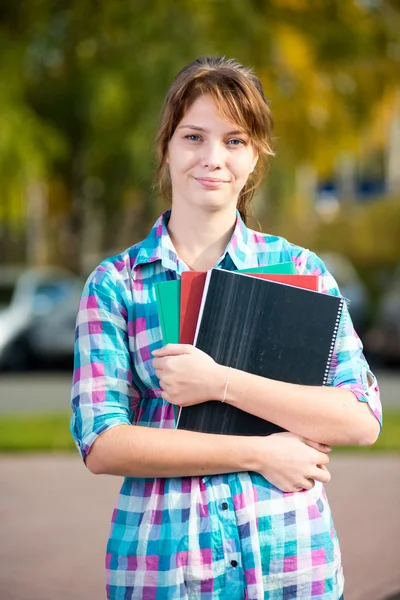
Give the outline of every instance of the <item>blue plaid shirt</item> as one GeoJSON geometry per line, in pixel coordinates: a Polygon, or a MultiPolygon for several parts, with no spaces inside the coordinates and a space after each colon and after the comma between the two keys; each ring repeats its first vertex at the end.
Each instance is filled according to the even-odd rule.
{"type": "MultiPolygon", "coordinates": [[[[160,478],[125,478],[113,515],[106,556],[107,598],[115,600],[206,600],[224,598],[256,600],[269,599],[312,598],[316,600],[338,600],[343,593],[343,577],[339,546],[324,488],[318,481],[311,490],[285,494],[256,472],[245,472],[206,477],[160,478]]],[[[157,221],[144,241],[101,263],[90,276],[84,288],[77,317],[71,429],[78,449],[84,459],[98,435],[112,427],[122,424],[167,428],[175,428],[174,407],[164,400],[152,363],[151,351],[163,345],[154,290],[155,283],[178,278],[188,268],[177,255],[167,231],[168,210],[157,221]]],[[[216,267],[233,270],[291,261],[299,274],[321,275],[322,292],[339,295],[337,284],[317,255],[278,237],[248,230],[238,215],[234,233],[216,267]]],[[[362,345],[345,307],[342,315],[328,381],[328,385],[349,388],[361,402],[367,402],[377,419],[381,421],[381,407],[377,382],[363,356],[362,345]]]]}

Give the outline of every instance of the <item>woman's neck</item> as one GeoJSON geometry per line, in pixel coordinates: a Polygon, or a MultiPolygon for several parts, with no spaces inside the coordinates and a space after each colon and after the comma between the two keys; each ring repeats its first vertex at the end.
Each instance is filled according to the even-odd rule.
{"type": "Polygon", "coordinates": [[[214,212],[196,211],[196,214],[184,208],[174,209],[173,207],[167,228],[172,242],[179,256],[190,269],[197,271],[205,271],[214,267],[230,240],[235,227],[236,219],[236,212],[229,206],[229,210],[214,212]]]}

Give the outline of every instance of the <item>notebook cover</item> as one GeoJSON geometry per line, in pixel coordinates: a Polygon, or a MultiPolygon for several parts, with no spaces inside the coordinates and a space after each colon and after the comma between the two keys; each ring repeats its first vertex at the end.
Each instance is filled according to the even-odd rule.
{"type": "Polygon", "coordinates": [[[170,343],[179,343],[180,317],[180,281],[176,280],[171,280],[155,284],[155,289],[157,305],[163,341],[164,345],[170,343]]]}
{"type": "MultiPolygon", "coordinates": [[[[155,291],[158,311],[163,340],[164,344],[171,343],[179,343],[179,317],[180,295],[180,281],[174,280],[162,282],[155,284],[155,291]]],[[[174,405],[174,410],[175,422],[179,417],[179,407],[174,405]]]]}
{"type": "MultiPolygon", "coordinates": [[[[181,284],[180,280],[170,280],[155,284],[155,289],[157,305],[162,333],[163,341],[164,345],[170,343],[179,343],[180,335],[180,302],[181,284]]],[[[295,273],[295,265],[290,261],[275,265],[271,265],[252,268],[245,271],[257,273],[267,272],[276,273],[295,273]]]]}
{"type": "MultiPolygon", "coordinates": [[[[228,271],[213,269],[207,276],[195,342],[196,346],[214,358],[218,363],[268,378],[303,385],[322,385],[326,384],[344,300],[338,297],[228,271]]],[[[183,408],[180,412],[178,428],[211,433],[246,435],[267,435],[283,430],[276,425],[218,400],[183,408]]]]}
{"type": "Polygon", "coordinates": [[[278,263],[270,265],[266,265],[239,270],[238,273],[243,272],[251,274],[261,273],[278,274],[296,274],[296,267],[292,261],[287,261],[289,262],[278,263]]]}
{"type": "MultiPolygon", "coordinates": [[[[207,274],[206,272],[183,272],[181,282],[180,315],[180,343],[193,344],[202,297],[207,274]]],[[[269,274],[251,271],[252,276],[279,282],[315,291],[319,291],[319,277],[312,275],[293,275],[269,274]]],[[[237,271],[240,272],[248,273],[248,271],[237,271]]]]}

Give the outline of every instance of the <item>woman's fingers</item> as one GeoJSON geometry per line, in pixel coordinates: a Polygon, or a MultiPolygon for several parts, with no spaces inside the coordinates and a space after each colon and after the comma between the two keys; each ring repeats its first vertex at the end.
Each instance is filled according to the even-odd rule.
{"type": "Polygon", "coordinates": [[[324,468],[318,468],[318,466],[317,466],[315,471],[313,474],[313,478],[318,481],[322,483],[329,483],[331,479],[331,476],[329,472],[326,468],[322,466],[324,468]]]}
{"type": "Polygon", "coordinates": [[[309,446],[312,447],[320,452],[327,453],[328,453],[332,450],[331,446],[323,444],[304,438],[303,437],[303,441],[309,446]]]}
{"type": "Polygon", "coordinates": [[[313,488],[315,484],[315,483],[314,479],[308,478],[306,478],[302,483],[299,488],[299,490],[303,490],[304,489],[308,490],[313,488]]]}
{"type": "Polygon", "coordinates": [[[329,463],[330,462],[330,458],[328,454],[323,453],[319,453],[317,458],[316,463],[318,465],[325,465],[329,463]]]}
{"type": "Polygon", "coordinates": [[[168,344],[163,347],[152,351],[152,355],[156,357],[175,356],[192,353],[194,349],[193,345],[187,344],[168,344]]]}

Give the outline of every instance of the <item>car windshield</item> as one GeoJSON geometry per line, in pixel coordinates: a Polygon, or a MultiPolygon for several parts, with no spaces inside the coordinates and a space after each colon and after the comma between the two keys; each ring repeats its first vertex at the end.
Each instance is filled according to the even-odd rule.
{"type": "Polygon", "coordinates": [[[36,289],[34,300],[34,310],[37,312],[45,311],[53,307],[61,301],[68,297],[71,293],[72,285],[70,281],[53,281],[39,284],[36,289]]]}

